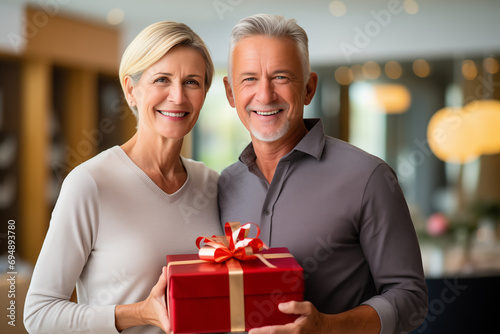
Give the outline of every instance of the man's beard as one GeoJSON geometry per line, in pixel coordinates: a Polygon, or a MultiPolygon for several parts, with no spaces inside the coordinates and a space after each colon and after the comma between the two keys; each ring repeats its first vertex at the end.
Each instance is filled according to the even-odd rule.
{"type": "Polygon", "coordinates": [[[250,131],[252,135],[252,136],[261,141],[266,142],[272,142],[277,140],[283,137],[287,132],[290,126],[290,124],[288,120],[286,120],[286,122],[280,126],[280,128],[276,131],[271,132],[273,133],[262,133],[257,129],[253,128],[253,127],[250,123],[250,131]]]}
{"type": "MultiPolygon", "coordinates": [[[[258,128],[254,128],[251,123],[249,124],[250,132],[254,138],[264,142],[272,142],[277,140],[283,137],[288,131],[290,127],[289,119],[286,119],[284,124],[281,125],[278,130],[271,133],[264,133],[258,128]]],[[[274,104],[267,105],[264,107],[254,108],[250,105],[246,107],[246,111],[250,113],[254,112],[254,110],[260,110],[264,109],[269,110],[280,110],[280,112],[285,112],[289,109],[289,105],[284,103],[276,103],[274,104]]]]}

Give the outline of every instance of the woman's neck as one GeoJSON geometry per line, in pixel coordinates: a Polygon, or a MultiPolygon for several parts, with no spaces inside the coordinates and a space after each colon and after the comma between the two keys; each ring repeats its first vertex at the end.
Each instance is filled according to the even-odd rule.
{"type": "Polygon", "coordinates": [[[138,131],[131,139],[121,146],[124,151],[135,164],[142,170],[165,192],[170,194],[175,192],[183,185],[187,178],[187,173],[184,168],[180,159],[180,153],[183,141],[182,139],[177,140],[162,138],[154,138],[138,131]]]}

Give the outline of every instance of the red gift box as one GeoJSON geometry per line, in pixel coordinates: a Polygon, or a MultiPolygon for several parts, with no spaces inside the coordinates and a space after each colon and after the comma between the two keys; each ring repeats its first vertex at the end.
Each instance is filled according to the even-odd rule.
{"type": "Polygon", "coordinates": [[[168,279],[167,302],[170,321],[174,333],[196,333],[240,331],[247,331],[252,328],[273,325],[279,325],[293,322],[298,316],[285,314],[278,310],[278,303],[294,300],[302,302],[304,286],[302,269],[286,248],[272,248],[259,252],[276,268],[270,268],[258,258],[243,261],[239,261],[234,258],[222,263],[209,262],[200,259],[198,254],[172,255],[167,255],[168,271],[168,279]],[[243,273],[238,274],[240,266],[243,273]],[[240,277],[243,281],[238,283],[240,277]],[[239,277],[234,281],[235,276],[239,277]]]}

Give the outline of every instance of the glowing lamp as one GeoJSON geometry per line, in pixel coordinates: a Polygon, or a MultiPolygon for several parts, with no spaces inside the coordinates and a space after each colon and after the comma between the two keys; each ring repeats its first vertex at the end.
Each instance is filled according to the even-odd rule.
{"type": "Polygon", "coordinates": [[[411,95],[409,91],[405,86],[397,84],[379,84],[374,86],[375,94],[377,102],[379,103],[386,113],[390,114],[394,114],[403,113],[408,110],[411,104],[411,95]]]}
{"type": "Polygon", "coordinates": [[[480,150],[482,154],[495,154],[500,153],[500,101],[496,100],[478,100],[468,103],[464,108],[465,112],[477,114],[479,125],[479,127],[476,140],[479,141],[480,150]]]}
{"type": "Polygon", "coordinates": [[[427,131],[428,143],[433,153],[440,159],[447,162],[458,163],[466,163],[475,159],[481,154],[480,150],[480,146],[477,139],[477,130],[479,126],[478,118],[476,113],[467,113],[461,108],[448,107],[439,110],[432,116],[429,122],[427,131]]]}

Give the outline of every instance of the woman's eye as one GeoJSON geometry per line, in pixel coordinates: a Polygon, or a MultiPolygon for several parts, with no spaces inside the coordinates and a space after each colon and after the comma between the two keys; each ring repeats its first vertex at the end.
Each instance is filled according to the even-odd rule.
{"type": "Polygon", "coordinates": [[[156,82],[160,83],[164,83],[168,82],[167,78],[163,77],[160,77],[154,80],[156,81],[153,82],[158,83],[156,82]]]}
{"type": "Polygon", "coordinates": [[[199,82],[195,80],[190,80],[186,81],[186,84],[191,85],[193,85],[200,86],[199,82]]]}

